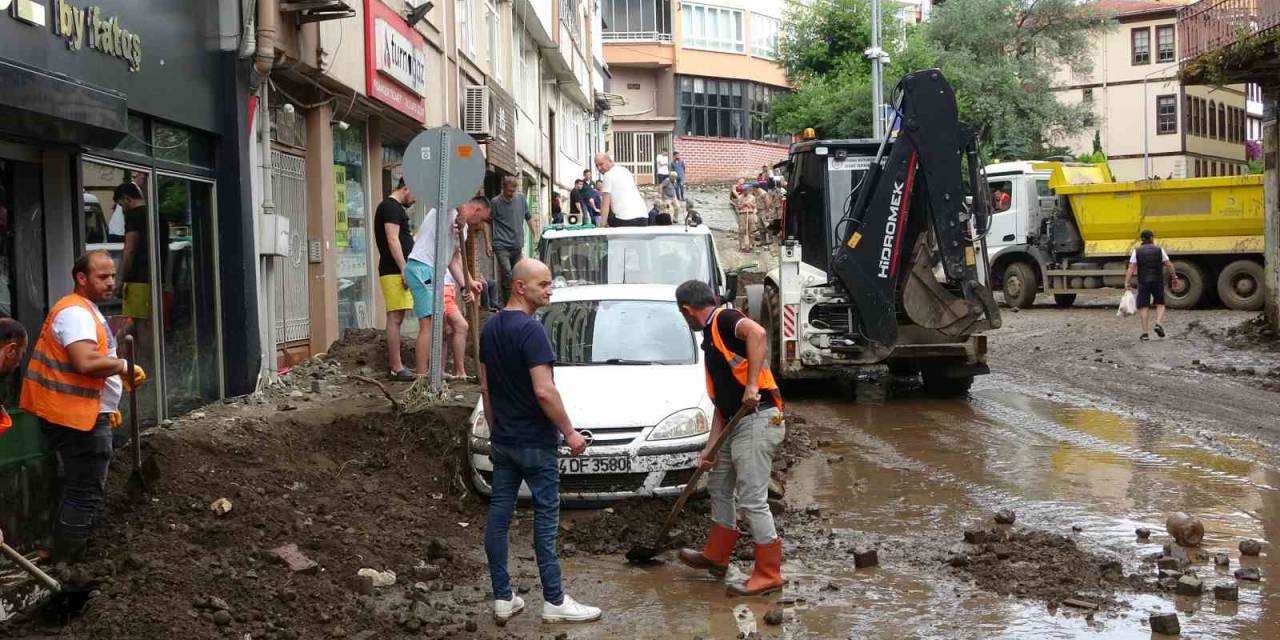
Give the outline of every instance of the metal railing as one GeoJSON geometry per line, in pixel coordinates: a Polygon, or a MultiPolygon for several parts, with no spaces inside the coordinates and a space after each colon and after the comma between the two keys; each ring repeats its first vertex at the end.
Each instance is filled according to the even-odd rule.
{"type": "Polygon", "coordinates": [[[646,42],[669,43],[673,41],[672,34],[655,31],[625,31],[625,32],[605,30],[601,35],[602,42],[646,42]]]}
{"type": "Polygon", "coordinates": [[[1263,33],[1280,26],[1280,0],[1203,0],[1179,9],[1177,22],[1180,53],[1180,59],[1185,60],[1199,56],[1257,34],[1263,33]]]}

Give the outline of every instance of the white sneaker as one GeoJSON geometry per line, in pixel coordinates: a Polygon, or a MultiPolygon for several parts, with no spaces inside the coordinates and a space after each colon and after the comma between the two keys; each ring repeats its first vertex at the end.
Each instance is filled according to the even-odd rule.
{"type": "Polygon", "coordinates": [[[576,623],[597,621],[603,613],[600,608],[584,605],[576,601],[566,593],[563,602],[559,607],[544,600],[542,618],[544,623],[576,623]]]}
{"type": "Polygon", "coordinates": [[[497,623],[501,626],[505,624],[510,618],[523,611],[525,607],[525,602],[517,595],[513,595],[511,600],[494,600],[494,616],[497,623]]]}

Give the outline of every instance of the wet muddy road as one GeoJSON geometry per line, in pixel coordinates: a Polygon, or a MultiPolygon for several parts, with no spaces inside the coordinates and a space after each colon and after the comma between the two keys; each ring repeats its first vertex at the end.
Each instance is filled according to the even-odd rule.
{"type": "MultiPolygon", "coordinates": [[[[1265,579],[1259,583],[1240,582],[1239,603],[1215,603],[1212,586],[1234,580],[1231,572],[1243,565],[1237,547],[1241,539],[1275,540],[1280,532],[1280,472],[1274,450],[1251,440],[1224,438],[1216,447],[1158,424],[1107,411],[1050,399],[996,375],[981,381],[967,401],[909,397],[879,405],[834,402],[824,398],[793,398],[791,408],[807,418],[811,436],[821,441],[822,451],[793,470],[787,492],[788,514],[784,629],[766,626],[762,616],[778,599],[750,603],[750,612],[733,611],[742,601],[724,597],[723,587],[673,563],[646,569],[628,568],[620,557],[577,557],[564,563],[569,591],[606,607],[606,621],[593,627],[568,629],[570,637],[685,637],[730,638],[753,623],[762,633],[798,638],[1148,638],[1147,617],[1153,611],[1179,611],[1184,638],[1272,638],[1280,626],[1280,561],[1274,552],[1243,560],[1244,566],[1259,566],[1265,579]],[[1196,568],[1207,589],[1202,598],[1185,598],[1152,589],[1106,590],[1079,593],[1086,600],[1109,592],[1117,603],[1095,613],[994,594],[943,563],[950,549],[961,547],[963,529],[991,522],[991,513],[1003,507],[1017,511],[1017,527],[1067,535],[1084,550],[1120,560],[1126,572],[1155,578],[1155,566],[1141,561],[1170,540],[1164,531],[1165,514],[1184,509],[1205,520],[1205,551],[1230,553],[1230,569],[1215,569],[1211,561],[1196,568]],[[857,545],[879,548],[880,567],[855,570],[848,551],[857,545]],[[1140,526],[1154,531],[1149,541],[1140,543],[1133,532],[1140,526]]],[[[519,634],[547,633],[532,615],[512,622],[506,630],[519,634]]]]}

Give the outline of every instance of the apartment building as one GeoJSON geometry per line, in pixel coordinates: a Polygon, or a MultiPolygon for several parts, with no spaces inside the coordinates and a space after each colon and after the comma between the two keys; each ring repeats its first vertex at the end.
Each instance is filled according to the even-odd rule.
{"type": "Polygon", "coordinates": [[[1245,144],[1247,133],[1246,85],[1239,84],[1222,87],[1184,84],[1179,78],[1176,25],[1180,3],[1137,0],[1101,0],[1095,5],[1114,19],[1116,26],[1096,36],[1093,71],[1080,77],[1063,70],[1058,80],[1057,94],[1062,102],[1093,104],[1093,117],[1079,134],[1059,141],[1076,153],[1091,153],[1096,133],[1117,180],[1235,175],[1247,172],[1245,144]]]}
{"type": "Polygon", "coordinates": [[[630,169],[642,183],[655,180],[655,156],[679,151],[687,163],[689,182],[729,179],[756,172],[760,166],[784,159],[791,136],[771,130],[766,121],[773,96],[788,90],[788,81],[775,56],[784,7],[782,0],[708,0],[698,3],[681,0],[600,0],[602,50],[610,73],[610,93],[621,97],[622,105],[613,107],[609,147],[616,161],[630,169]]]}

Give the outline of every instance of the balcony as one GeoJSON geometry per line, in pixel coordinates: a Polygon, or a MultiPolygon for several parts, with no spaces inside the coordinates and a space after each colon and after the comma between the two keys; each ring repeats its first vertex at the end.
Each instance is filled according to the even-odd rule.
{"type": "Polygon", "coordinates": [[[672,43],[672,25],[671,2],[667,0],[601,0],[601,15],[604,25],[601,36],[602,43],[635,43],[668,44],[672,43]]]}
{"type": "Polygon", "coordinates": [[[1269,37],[1280,25],[1280,0],[1202,0],[1178,10],[1178,38],[1183,77],[1185,82],[1218,84],[1256,81],[1275,74],[1280,68],[1274,39],[1269,37]]]}
{"type": "Polygon", "coordinates": [[[601,37],[601,41],[607,44],[614,43],[652,43],[669,44],[673,42],[672,34],[656,31],[611,31],[607,30],[602,33],[601,37]]]}

